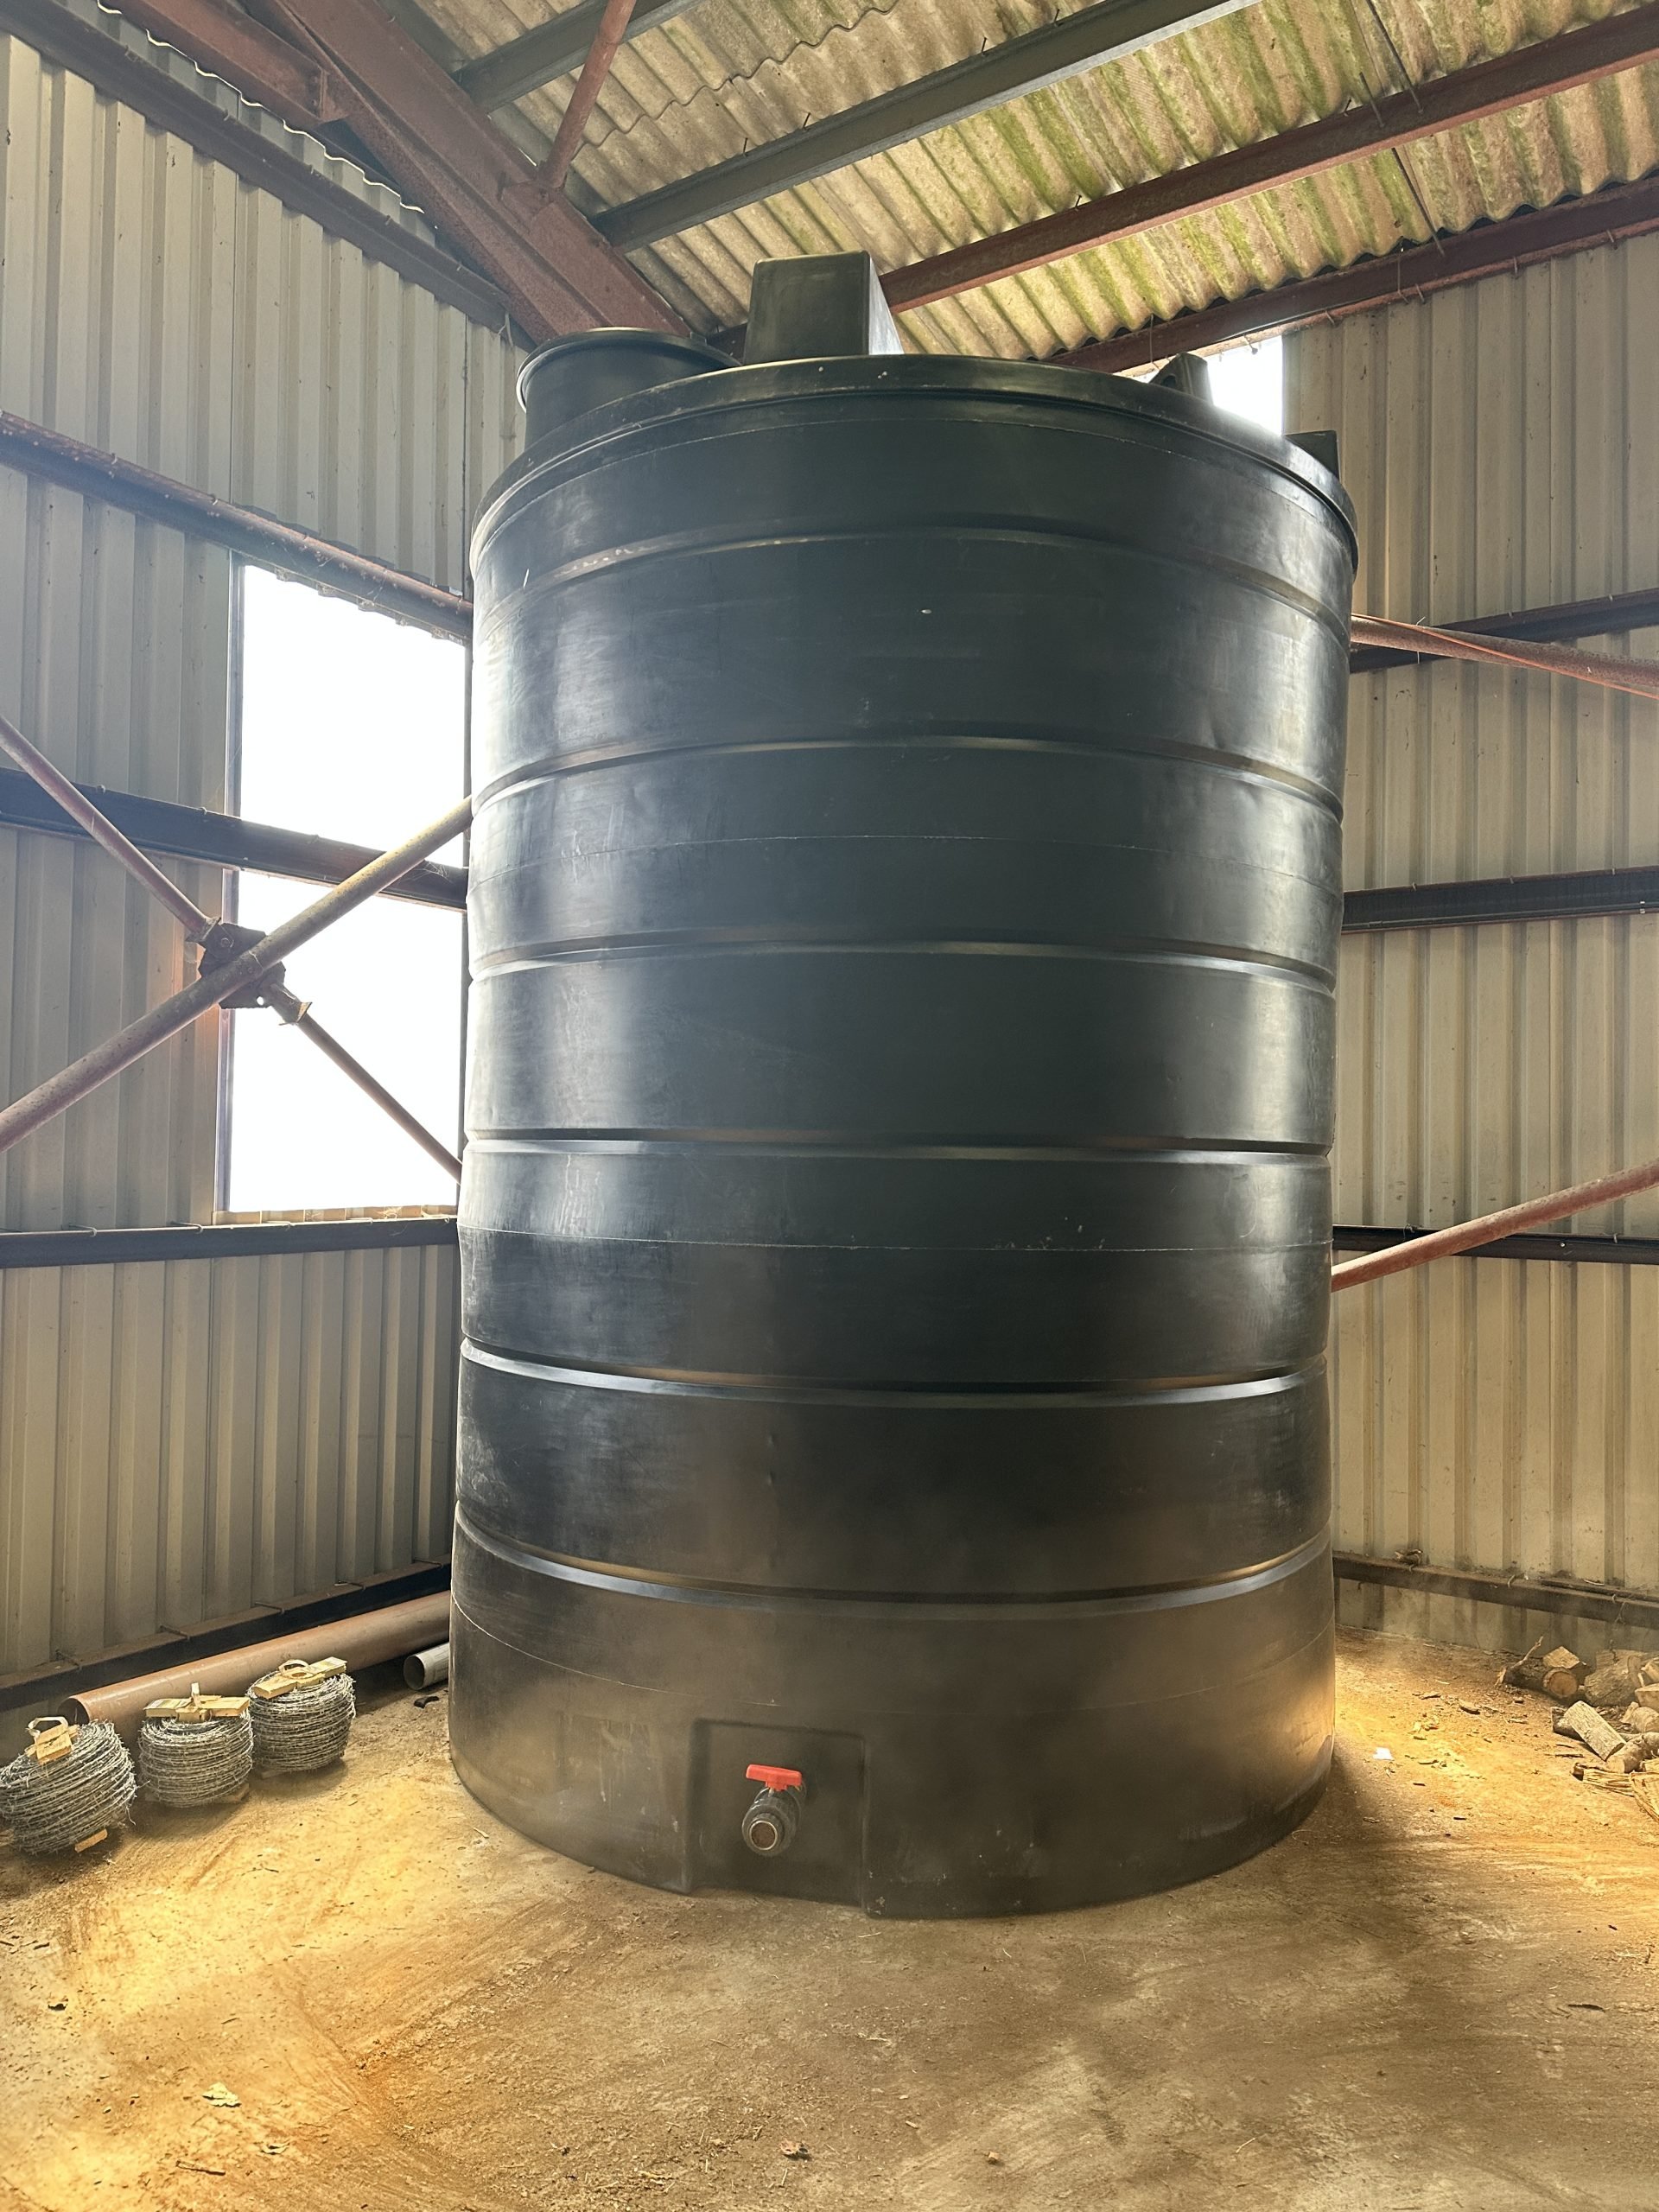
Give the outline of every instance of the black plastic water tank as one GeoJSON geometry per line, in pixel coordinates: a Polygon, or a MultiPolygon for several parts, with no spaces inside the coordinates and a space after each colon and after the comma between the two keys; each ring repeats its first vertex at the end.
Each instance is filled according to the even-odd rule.
{"type": "Polygon", "coordinates": [[[745,1885],[925,1916],[1054,1907],[1170,1885],[1236,1861],[1286,1833],[1318,1799],[1330,1754],[1332,1651],[1325,1376],[1335,956],[1352,520],[1337,480],[1303,454],[1184,396],[1073,371],[912,356],[716,371],[600,407],[531,449],[494,493],[477,532],[469,1137],[461,1211],[465,1325],[450,1734],[463,1780],[514,1826],[597,1866],[664,1886],[745,1885]]]}

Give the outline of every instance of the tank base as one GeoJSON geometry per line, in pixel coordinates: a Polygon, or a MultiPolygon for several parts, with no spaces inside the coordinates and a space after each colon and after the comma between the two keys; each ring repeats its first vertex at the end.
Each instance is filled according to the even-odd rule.
{"type": "MultiPolygon", "coordinates": [[[[627,1596],[567,1583],[550,1616],[541,1581],[541,1619],[568,1643],[573,1664],[532,1652],[482,1628],[467,1605],[483,1580],[497,1602],[530,1569],[461,1544],[452,1622],[450,1738],[458,1776],[480,1802],[521,1832],[590,1866],[667,1890],[732,1889],[855,1904],[874,1916],[985,1916],[1069,1908],[1173,1887],[1240,1863],[1289,1834],[1319,1802],[1330,1765],[1334,1662],[1329,1558],[1324,1548],[1266,1586],[1205,1603],[1204,1679],[1147,1695],[1146,1666],[1156,1672],[1164,1615],[1149,1611],[1053,1619],[1059,1608],[1012,1608],[997,1694],[949,1710],[939,1704],[937,1671],[906,1695],[899,1656],[916,1629],[883,1606],[832,1631],[849,1703],[804,1695],[800,1651],[776,1654],[779,1702],[735,1696],[717,1713],[683,1688],[694,1674],[664,1670],[663,1686],[607,1679],[582,1667],[584,1612],[620,1605],[704,1634],[723,1616],[734,1658],[747,1624],[722,1605],[663,1605],[635,1583],[627,1596]],[[757,1798],[757,1764],[799,1773],[795,1832],[786,1851],[762,1857],[744,1841],[744,1816],[757,1798]],[[1010,1697],[1020,1678],[1039,1690],[1057,1675],[1122,1690],[1071,1706],[1010,1697]]],[[[609,1649],[650,1662],[652,1635],[618,1636],[610,1623],[609,1649]]],[[[810,1655],[810,1680],[835,1679],[823,1648],[810,1655]]],[[[829,1623],[819,1618],[800,1640],[817,1643],[829,1623]]],[[[974,1636],[985,1642],[985,1608],[975,1607],[974,1636]]]]}

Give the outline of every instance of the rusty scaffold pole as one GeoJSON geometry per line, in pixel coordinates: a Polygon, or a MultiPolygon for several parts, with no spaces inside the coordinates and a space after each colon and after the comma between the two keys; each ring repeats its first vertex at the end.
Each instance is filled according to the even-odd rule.
{"type": "Polygon", "coordinates": [[[1532,1230],[1574,1213],[1659,1187],[1659,1158],[1434,1231],[1412,1237],[1401,1243],[1334,1265],[1331,1277],[1332,1292],[1343,1290],[1532,1230]]]}
{"type": "Polygon", "coordinates": [[[0,747],[182,924],[188,940],[201,946],[201,972],[194,981],[0,1112],[0,1152],[5,1151],[219,1004],[269,1007],[299,1030],[445,1170],[459,1180],[460,1161],[317,1021],[307,1005],[288,989],[280,969],[287,956],[414,868],[467,827],[472,801],[463,800],[405,843],[381,855],[268,934],[211,918],[120,831],[4,717],[0,715],[0,747]]]}

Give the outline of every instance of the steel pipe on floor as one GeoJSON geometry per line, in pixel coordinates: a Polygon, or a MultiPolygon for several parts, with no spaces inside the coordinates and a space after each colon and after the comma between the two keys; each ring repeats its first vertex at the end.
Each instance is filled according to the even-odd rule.
{"type": "Polygon", "coordinates": [[[213,1694],[239,1694],[252,1681],[289,1658],[340,1657],[353,1671],[434,1646],[448,1634],[450,1600],[447,1590],[122,1681],[81,1692],[62,1702],[68,1717],[82,1721],[109,1720],[123,1732],[137,1726],[148,1703],[158,1698],[188,1694],[193,1684],[213,1694]]]}

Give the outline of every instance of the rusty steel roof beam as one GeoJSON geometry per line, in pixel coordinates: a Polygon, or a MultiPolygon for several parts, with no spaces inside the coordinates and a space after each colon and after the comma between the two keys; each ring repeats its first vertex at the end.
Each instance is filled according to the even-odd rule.
{"type": "Polygon", "coordinates": [[[255,92],[261,104],[298,129],[314,131],[330,123],[347,120],[346,110],[322,64],[298,52],[284,39],[221,0],[123,0],[119,12],[156,38],[177,48],[194,62],[236,87],[255,92]]]}
{"type": "Polygon", "coordinates": [[[413,39],[370,0],[252,0],[251,12],[326,67],[345,91],[352,127],[404,190],[499,284],[530,336],[539,340],[601,324],[627,324],[683,333],[683,322],[620,255],[604,243],[561,192],[537,187],[534,168],[413,39]]]}
{"type": "Polygon", "coordinates": [[[134,0],[133,20],[296,126],[320,132],[334,123],[347,125],[394,181],[499,289],[528,335],[537,340],[609,322],[683,332],[680,319],[614,249],[605,243],[560,191],[537,185],[533,164],[512,147],[438,65],[371,0],[253,0],[246,15],[219,0],[134,0]]]}
{"type": "Polygon", "coordinates": [[[1181,352],[1198,351],[1434,293],[1602,245],[1612,245],[1659,230],[1659,172],[1637,181],[1448,235],[1262,291],[1176,315],[1051,357],[1051,365],[1116,372],[1148,366],[1181,352]]]}
{"type": "Polygon", "coordinates": [[[887,273],[881,283],[894,310],[915,308],[1051,263],[1066,256],[1219,207],[1263,189],[1294,183],[1347,162],[1414,143],[1659,58],[1659,0],[1646,4],[1279,134],[887,273]]]}

